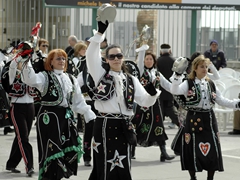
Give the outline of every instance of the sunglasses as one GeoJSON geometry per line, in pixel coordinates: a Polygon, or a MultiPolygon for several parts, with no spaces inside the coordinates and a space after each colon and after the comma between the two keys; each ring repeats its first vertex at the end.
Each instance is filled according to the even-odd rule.
{"type": "Polygon", "coordinates": [[[67,59],[64,57],[57,57],[56,60],[61,61],[61,60],[65,61],[67,59]]]}
{"type": "Polygon", "coordinates": [[[42,47],[50,47],[47,45],[42,45],[42,47]]]}
{"type": "Polygon", "coordinates": [[[109,54],[107,57],[107,59],[112,60],[114,60],[116,56],[118,59],[123,59],[123,54],[121,53],[117,53],[119,54],[109,54]]]}

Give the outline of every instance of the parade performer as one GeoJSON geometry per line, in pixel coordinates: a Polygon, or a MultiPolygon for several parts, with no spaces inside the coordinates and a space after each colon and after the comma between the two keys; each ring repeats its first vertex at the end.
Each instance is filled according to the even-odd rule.
{"type": "Polygon", "coordinates": [[[11,118],[15,129],[16,135],[13,142],[9,158],[6,164],[6,169],[14,173],[21,173],[16,168],[22,159],[24,160],[27,175],[31,177],[34,172],[33,154],[32,147],[29,141],[29,135],[32,127],[32,123],[34,118],[34,109],[33,98],[35,95],[34,89],[22,82],[21,77],[22,64],[24,60],[29,60],[33,51],[32,44],[26,41],[19,44],[17,48],[17,53],[9,63],[10,63],[9,70],[5,72],[2,76],[2,81],[4,85],[7,89],[8,94],[11,98],[11,118]]]}
{"type": "Polygon", "coordinates": [[[37,138],[39,157],[39,179],[54,179],[58,180],[63,178],[68,178],[72,175],[77,175],[77,171],[78,163],[82,155],[82,144],[81,139],[74,124],[73,111],[84,115],[85,120],[88,121],[95,119],[95,114],[91,111],[91,107],[86,104],[77,81],[72,75],[65,73],[67,64],[67,55],[63,49],[55,49],[50,51],[44,65],[45,71],[39,73],[35,73],[30,62],[29,61],[23,70],[22,80],[27,84],[37,88],[41,93],[42,97],[41,104],[37,119],[37,138]]]}
{"type": "Polygon", "coordinates": [[[181,160],[182,170],[188,170],[192,180],[196,180],[196,172],[200,172],[204,170],[208,172],[207,180],[213,180],[215,171],[224,171],[223,167],[222,154],[220,144],[219,133],[216,118],[213,109],[214,104],[218,103],[219,105],[235,109],[239,109],[240,103],[239,99],[230,100],[223,97],[213,82],[207,76],[210,60],[202,55],[199,55],[192,63],[192,68],[187,80],[182,82],[183,77],[182,63],[178,63],[174,64],[173,71],[175,72],[171,78],[172,83],[171,92],[176,95],[183,95],[186,97],[182,101],[183,106],[187,108],[187,113],[185,126],[182,135],[181,160]]]}
{"type": "MultiPolygon", "coordinates": [[[[136,129],[138,144],[144,147],[148,147],[154,145],[159,146],[161,151],[160,160],[162,162],[166,160],[170,160],[174,159],[174,156],[169,156],[166,150],[166,144],[165,142],[168,138],[166,134],[163,122],[163,118],[160,103],[159,97],[156,102],[153,106],[148,107],[142,106],[137,106],[135,115],[133,119],[132,118],[132,123],[135,125],[136,129]]],[[[149,47],[145,42],[140,48],[136,49],[136,52],[139,52],[137,60],[141,78],[140,77],[140,82],[144,88],[148,88],[148,83],[151,82],[154,84],[155,88],[159,88],[161,86],[170,91],[170,83],[157,71],[156,66],[157,62],[156,57],[153,53],[149,52],[145,53],[149,47]]]]}
{"type": "Polygon", "coordinates": [[[143,88],[138,79],[127,73],[125,67],[123,53],[120,47],[116,45],[112,45],[108,46],[105,52],[106,54],[106,63],[103,69],[100,48],[100,44],[104,39],[104,33],[108,26],[108,20],[103,18],[98,23],[98,31],[94,36],[89,39],[90,43],[87,49],[86,56],[88,70],[94,81],[95,87],[95,93],[93,98],[95,101],[95,107],[98,111],[97,119],[95,120],[93,132],[93,141],[92,145],[94,150],[93,155],[93,169],[89,178],[89,180],[110,180],[114,179],[123,180],[130,180],[132,179],[130,171],[131,162],[130,151],[130,141],[132,144],[132,126],[130,122],[130,118],[133,114],[133,104],[134,100],[138,104],[148,107],[153,105],[160,94],[159,90],[154,88],[152,84],[149,93],[143,88]]]}

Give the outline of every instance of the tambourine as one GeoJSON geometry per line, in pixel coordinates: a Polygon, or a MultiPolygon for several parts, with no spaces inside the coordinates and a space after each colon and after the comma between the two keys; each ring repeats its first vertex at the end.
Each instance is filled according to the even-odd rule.
{"type": "Polygon", "coordinates": [[[99,7],[97,11],[97,19],[95,20],[100,21],[105,24],[107,19],[108,23],[110,23],[114,22],[117,12],[116,14],[116,6],[112,6],[112,5],[108,3],[103,3],[105,4],[101,4],[103,5],[99,7]]]}
{"type": "Polygon", "coordinates": [[[138,67],[135,62],[134,62],[130,60],[125,60],[124,62],[128,69],[128,72],[132,75],[139,79],[140,79],[140,72],[138,67]]]}

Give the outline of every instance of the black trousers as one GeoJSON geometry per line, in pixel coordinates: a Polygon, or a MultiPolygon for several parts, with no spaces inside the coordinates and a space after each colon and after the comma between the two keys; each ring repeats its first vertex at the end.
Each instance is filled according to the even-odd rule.
{"type": "Polygon", "coordinates": [[[174,105],[174,101],[172,100],[161,100],[160,98],[160,103],[162,111],[163,117],[164,120],[166,115],[167,116],[172,120],[172,123],[177,124],[175,125],[179,126],[178,113],[177,109],[174,105]]]}
{"type": "Polygon", "coordinates": [[[83,122],[85,123],[84,130],[83,139],[84,149],[83,147],[84,152],[83,157],[84,161],[91,161],[92,157],[91,156],[91,142],[93,134],[93,131],[94,121],[91,121],[88,123],[83,122]]]}
{"type": "MultiPolygon", "coordinates": [[[[84,146],[83,151],[84,149],[84,153],[83,157],[84,161],[91,161],[92,157],[91,156],[91,142],[93,135],[93,130],[94,122],[93,120],[88,123],[85,122],[85,120],[81,121],[84,123],[83,138],[83,142],[84,146]]],[[[93,111],[96,115],[97,111],[94,106],[94,101],[86,101],[87,104],[91,106],[92,111],[93,111]]]]}
{"type": "Polygon", "coordinates": [[[20,162],[22,157],[26,167],[26,168],[27,173],[29,169],[33,168],[33,153],[31,144],[29,142],[29,135],[32,127],[33,119],[35,114],[34,109],[34,105],[33,103],[25,104],[17,103],[13,103],[12,107],[11,108],[11,117],[15,130],[15,137],[12,146],[9,158],[6,164],[7,169],[8,168],[15,168],[20,162]]]}

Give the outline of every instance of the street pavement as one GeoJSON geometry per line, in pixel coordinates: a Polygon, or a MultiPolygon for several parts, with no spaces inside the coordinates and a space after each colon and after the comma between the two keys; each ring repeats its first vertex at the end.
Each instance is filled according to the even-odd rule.
{"type": "MultiPolygon", "coordinates": [[[[173,161],[160,162],[160,151],[158,147],[150,147],[146,148],[142,147],[136,147],[136,159],[132,161],[132,179],[135,180],[188,180],[190,179],[187,171],[182,171],[180,164],[180,158],[178,155],[173,161]]],[[[220,135],[223,158],[225,172],[216,172],[214,180],[238,180],[240,177],[240,135],[229,135],[226,133],[232,129],[232,125],[228,124],[226,131],[220,130],[220,135]]],[[[37,147],[36,132],[36,128],[37,127],[33,126],[30,136],[30,141],[33,147],[34,153],[34,158],[35,174],[31,177],[27,177],[25,170],[23,161],[22,160],[17,168],[22,171],[20,174],[14,174],[9,172],[5,170],[6,162],[9,156],[10,151],[12,142],[14,137],[14,134],[3,135],[3,129],[0,129],[0,180],[19,180],[34,179],[38,179],[38,156],[37,147]]],[[[71,176],[69,180],[87,180],[91,171],[92,167],[84,167],[82,158],[80,164],[79,162],[78,175],[76,176],[71,176]]],[[[167,150],[168,154],[173,155],[173,151],[170,149],[170,145],[178,129],[168,129],[169,120],[164,122],[166,128],[166,132],[169,138],[167,142],[167,150]]],[[[207,173],[208,172],[204,171],[197,174],[197,180],[207,180],[207,173]]],[[[83,135],[80,133],[81,137],[83,135]]]]}

